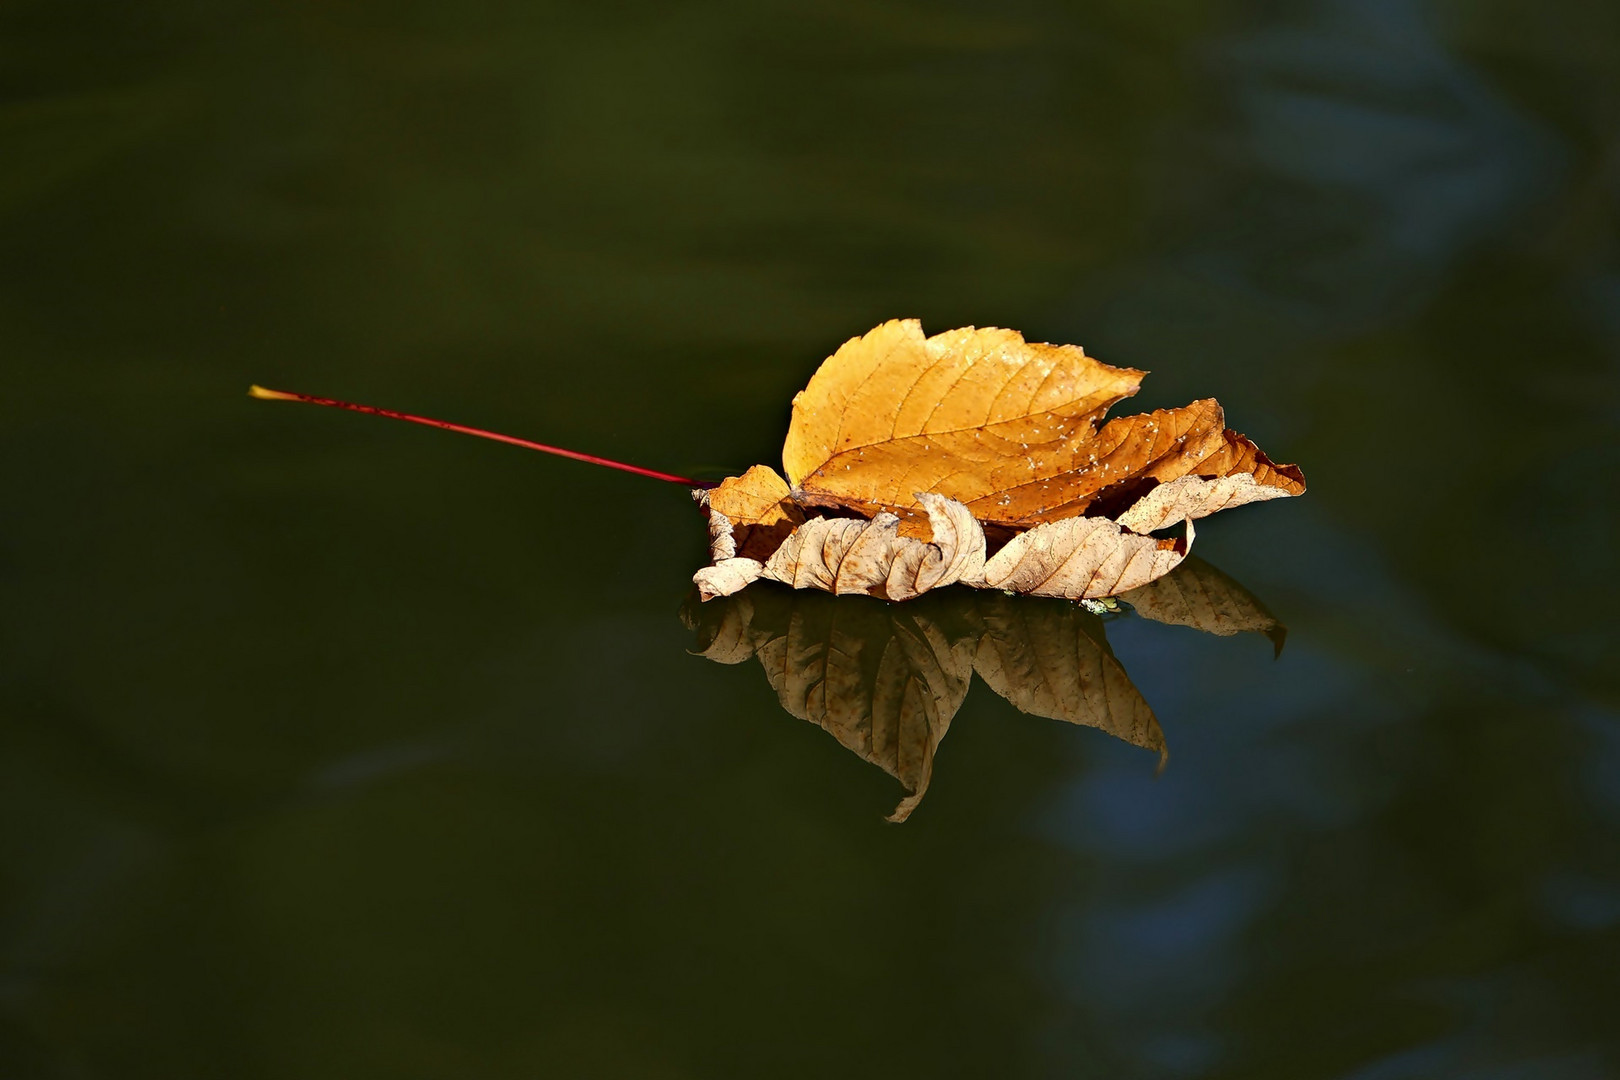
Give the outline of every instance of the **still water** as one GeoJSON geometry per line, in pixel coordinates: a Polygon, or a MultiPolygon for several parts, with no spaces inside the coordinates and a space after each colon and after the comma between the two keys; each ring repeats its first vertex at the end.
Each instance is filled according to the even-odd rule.
{"type": "Polygon", "coordinates": [[[0,14],[0,1074],[10,1078],[608,1077],[1597,1078],[1620,1075],[1620,576],[1614,572],[1620,520],[1620,8],[1577,1],[1337,0],[1270,3],[378,3],[12,0],[0,14]],[[1222,514],[1199,529],[1198,551],[1250,621],[1228,636],[1143,616],[943,597],[898,608],[762,589],[704,606],[688,595],[706,548],[703,520],[681,488],[367,417],[250,401],[250,381],[432,414],[684,474],[717,477],[778,458],[791,395],[844,339],[903,315],[928,327],[1003,325],[1153,372],[1130,412],[1218,394],[1234,426],[1309,475],[1308,495],[1222,514]],[[814,723],[779,656],[900,641],[943,691],[948,738],[814,723]],[[1075,695],[983,660],[989,640],[1010,656],[1062,644],[1075,695]]]}

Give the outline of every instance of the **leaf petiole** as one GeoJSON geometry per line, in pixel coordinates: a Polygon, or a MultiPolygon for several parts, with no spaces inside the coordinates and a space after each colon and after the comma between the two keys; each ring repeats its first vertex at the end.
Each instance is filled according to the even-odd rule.
{"type": "Polygon", "coordinates": [[[250,396],[264,400],[293,401],[337,408],[410,422],[496,441],[693,488],[709,489],[716,486],[715,482],[684,477],[491,431],[377,407],[293,392],[278,391],[252,385],[249,391],[250,396]]]}

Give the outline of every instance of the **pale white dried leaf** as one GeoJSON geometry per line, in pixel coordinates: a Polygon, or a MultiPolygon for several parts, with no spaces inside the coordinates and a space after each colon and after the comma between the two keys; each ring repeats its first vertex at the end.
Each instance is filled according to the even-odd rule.
{"type": "Polygon", "coordinates": [[[818,517],[796,528],[765,564],[765,576],[798,588],[812,588],[839,594],[875,592],[883,587],[894,558],[894,548],[898,540],[898,518],[891,514],[880,514],[872,520],[818,517]]]}
{"type": "Polygon", "coordinates": [[[986,540],[982,527],[963,503],[932,493],[917,493],[916,497],[928,516],[932,533],[932,540],[926,543],[902,537],[885,584],[886,596],[892,600],[909,599],[934,588],[980,577],[986,560],[986,540]]]}
{"type": "MultiPolygon", "coordinates": [[[[736,547],[732,521],[727,515],[710,507],[709,514],[710,554],[712,562],[717,563],[736,556],[736,547]]],[[[702,505],[708,506],[706,502],[702,505]]]]}
{"type": "Polygon", "coordinates": [[[759,561],[749,558],[737,558],[733,526],[727,515],[711,508],[709,512],[710,551],[713,564],[696,572],[692,578],[703,600],[735,594],[762,576],[765,567],[759,561]]]}
{"type": "Polygon", "coordinates": [[[697,587],[701,598],[706,601],[719,596],[728,596],[740,591],[764,574],[764,564],[750,558],[729,558],[699,570],[694,575],[693,580],[697,587]]]}
{"type": "Polygon", "coordinates": [[[1016,536],[985,564],[982,585],[1016,592],[1073,599],[1106,597],[1141,586],[1169,572],[1183,560],[1195,537],[1192,522],[1188,519],[1185,541],[1172,544],[1135,534],[1106,519],[1080,517],[1042,524],[1016,536]]]}
{"type": "Polygon", "coordinates": [[[1259,483],[1252,473],[1238,474],[1211,478],[1186,476],[1156,486],[1116,519],[1120,525],[1137,533],[1146,533],[1170,526],[1180,521],[1204,517],[1221,510],[1249,503],[1290,496],[1295,493],[1287,489],[1259,483]]]}
{"type": "Polygon", "coordinates": [[[932,589],[981,575],[985,560],[985,540],[982,528],[963,505],[940,496],[924,493],[918,499],[927,512],[934,537],[929,542],[899,535],[899,518],[884,512],[870,520],[817,517],[796,528],[764,565],[763,576],[799,588],[812,588],[839,594],[866,594],[892,600],[906,600],[932,589]]]}

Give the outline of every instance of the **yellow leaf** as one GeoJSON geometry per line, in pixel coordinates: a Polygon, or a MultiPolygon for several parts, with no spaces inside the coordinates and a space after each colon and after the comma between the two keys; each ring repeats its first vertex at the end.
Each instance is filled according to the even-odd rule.
{"type": "Polygon", "coordinates": [[[708,508],[724,514],[731,522],[770,526],[787,519],[784,503],[790,492],[788,485],[774,470],[764,465],[756,465],[747,470],[742,476],[724,479],[721,484],[707,492],[708,508]]]}

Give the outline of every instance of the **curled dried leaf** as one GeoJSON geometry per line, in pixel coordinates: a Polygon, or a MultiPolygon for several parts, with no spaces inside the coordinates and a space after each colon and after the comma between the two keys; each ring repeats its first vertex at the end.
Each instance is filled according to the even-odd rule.
{"type": "Polygon", "coordinates": [[[1188,519],[1184,541],[1172,541],[1137,535],[1106,519],[1081,517],[1044,524],[1017,535],[985,564],[983,585],[1019,593],[1075,599],[1112,596],[1147,583],[1169,572],[1185,557],[1195,536],[1192,522],[1188,519]]]}
{"type": "Polygon", "coordinates": [[[711,510],[713,564],[693,576],[704,599],[735,593],[762,576],[798,588],[842,594],[866,594],[898,602],[951,583],[1071,599],[1111,596],[1138,587],[1172,570],[1186,556],[1195,535],[1189,519],[1184,540],[1165,540],[1136,534],[1104,518],[1071,518],[1039,526],[1018,534],[987,561],[985,533],[962,504],[927,493],[921,496],[935,540],[925,541],[901,535],[897,516],[881,512],[871,521],[857,518],[814,518],[795,529],[765,563],[735,556],[729,518],[711,510]]]}
{"type": "Polygon", "coordinates": [[[764,575],[764,565],[756,560],[743,558],[731,558],[703,568],[694,574],[694,582],[704,600],[735,594],[764,575]]]}
{"type": "Polygon", "coordinates": [[[703,600],[734,594],[762,576],[765,567],[757,559],[737,557],[733,523],[728,516],[718,510],[711,509],[709,518],[711,565],[696,572],[693,579],[703,600]]]}
{"type": "Polygon", "coordinates": [[[927,493],[919,498],[928,513],[933,539],[926,541],[899,535],[897,517],[882,512],[870,521],[846,518],[815,518],[798,527],[764,566],[764,576],[800,588],[812,588],[840,594],[862,593],[892,600],[907,600],[931,589],[979,576],[985,563],[985,542],[983,530],[961,504],[927,493]]]}
{"type": "Polygon", "coordinates": [[[1117,519],[1119,524],[1138,533],[1146,533],[1170,526],[1180,521],[1204,517],[1223,509],[1287,496],[1291,492],[1259,483],[1253,474],[1242,473],[1214,478],[1186,476],[1152,488],[1117,519]]]}

